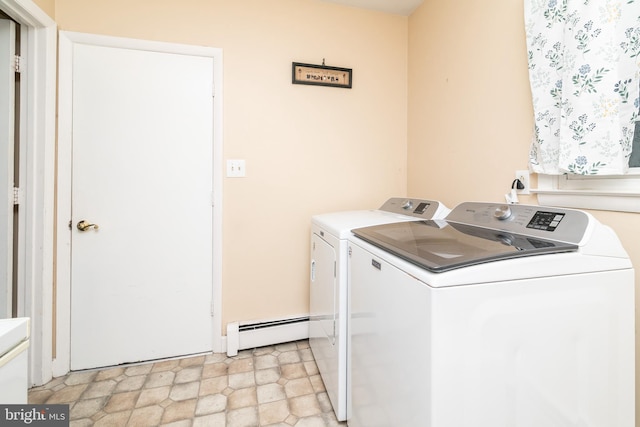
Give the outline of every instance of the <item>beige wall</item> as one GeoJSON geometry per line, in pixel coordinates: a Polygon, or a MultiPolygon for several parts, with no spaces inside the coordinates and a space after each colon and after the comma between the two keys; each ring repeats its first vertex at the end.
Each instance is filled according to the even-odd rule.
{"type": "Polygon", "coordinates": [[[55,0],[32,0],[35,4],[52,18],[55,19],[55,0]]]}
{"type": "Polygon", "coordinates": [[[246,159],[247,178],[225,178],[223,197],[223,329],[227,322],[260,319],[308,313],[308,266],[310,218],[312,214],[337,210],[378,207],[389,196],[406,194],[407,48],[408,18],[340,6],[315,0],[207,0],[186,0],[178,2],[165,0],[114,0],[110,1],[56,0],[55,17],[61,30],[209,46],[224,49],[224,157],[246,159]],[[291,61],[321,64],[324,57],[328,65],[353,68],[353,90],[291,84],[291,61]]]}
{"type": "MultiPolygon", "coordinates": [[[[450,2],[427,1],[409,19],[409,106],[408,145],[408,193],[439,199],[452,206],[463,200],[503,201],[516,169],[526,169],[533,120],[527,65],[523,12],[523,3],[510,0],[450,2]]],[[[640,242],[637,231],[640,220],[638,214],[594,211],[594,215],[617,232],[636,267],[640,265],[640,242]]],[[[536,203],[535,196],[519,198],[522,203],[536,203]]],[[[640,394],[636,391],[636,407],[640,394]]],[[[640,275],[636,275],[636,288],[640,275]]]]}
{"type": "Polygon", "coordinates": [[[410,194],[437,198],[452,206],[464,200],[503,200],[517,169],[527,169],[528,147],[532,125],[531,97],[528,82],[522,3],[509,0],[500,0],[489,5],[480,1],[448,2],[428,1],[410,17],[409,46],[409,104],[408,189],[410,194]]]}

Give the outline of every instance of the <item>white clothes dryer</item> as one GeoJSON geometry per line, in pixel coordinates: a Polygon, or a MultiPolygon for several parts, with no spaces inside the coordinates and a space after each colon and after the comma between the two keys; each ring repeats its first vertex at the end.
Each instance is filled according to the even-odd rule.
{"type": "Polygon", "coordinates": [[[361,210],[338,212],[312,216],[311,233],[310,321],[309,338],[310,346],[329,397],[337,417],[341,421],[347,419],[349,411],[349,381],[348,304],[349,298],[347,266],[347,239],[351,234],[351,229],[369,225],[425,219],[443,218],[450,212],[444,205],[436,201],[418,199],[390,198],[378,210],[361,210]]]}
{"type": "Polygon", "coordinates": [[[349,239],[351,303],[352,410],[349,427],[536,427],[545,426],[634,427],[635,398],[634,372],[635,356],[634,270],[628,256],[614,232],[586,212],[549,207],[465,202],[454,208],[445,220],[403,222],[355,229],[349,239]]]}

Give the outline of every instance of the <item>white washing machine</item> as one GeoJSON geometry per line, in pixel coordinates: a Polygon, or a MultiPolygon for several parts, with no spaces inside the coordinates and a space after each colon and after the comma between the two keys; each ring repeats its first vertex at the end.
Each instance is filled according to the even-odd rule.
{"type": "Polygon", "coordinates": [[[423,426],[428,427],[634,427],[635,385],[634,269],[616,234],[586,212],[548,207],[466,202],[454,208],[444,221],[403,222],[355,229],[349,241],[351,302],[352,409],[349,427],[423,426]]]}
{"type": "Polygon", "coordinates": [[[401,198],[391,198],[376,210],[345,211],[312,216],[311,243],[310,315],[309,343],[337,418],[341,421],[347,419],[349,408],[348,367],[348,308],[347,239],[351,234],[351,229],[370,225],[413,220],[439,218],[445,217],[449,211],[446,207],[437,201],[401,198]]]}

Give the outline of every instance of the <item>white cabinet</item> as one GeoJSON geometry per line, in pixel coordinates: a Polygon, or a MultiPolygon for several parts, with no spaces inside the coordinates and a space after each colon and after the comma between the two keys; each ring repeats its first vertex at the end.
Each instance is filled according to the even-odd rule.
{"type": "Polygon", "coordinates": [[[27,351],[29,344],[29,318],[15,318],[13,319],[0,319],[0,404],[27,404],[28,386],[28,355],[27,351]]]}

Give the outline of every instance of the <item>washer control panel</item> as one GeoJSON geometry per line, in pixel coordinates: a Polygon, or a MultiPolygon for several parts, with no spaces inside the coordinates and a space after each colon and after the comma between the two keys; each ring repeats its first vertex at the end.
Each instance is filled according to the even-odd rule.
{"type": "Polygon", "coordinates": [[[452,209],[446,218],[447,222],[452,222],[488,228],[526,235],[540,237],[577,244],[583,239],[590,223],[590,216],[582,211],[543,206],[527,205],[512,205],[492,203],[472,202],[464,202],[452,209]]]}

